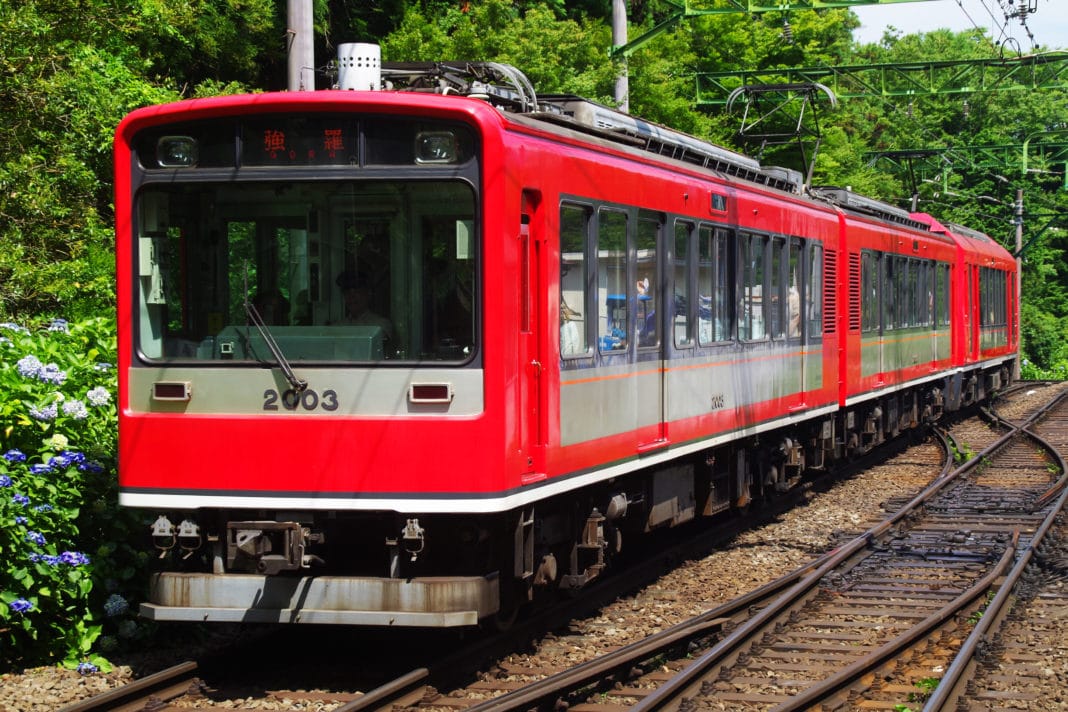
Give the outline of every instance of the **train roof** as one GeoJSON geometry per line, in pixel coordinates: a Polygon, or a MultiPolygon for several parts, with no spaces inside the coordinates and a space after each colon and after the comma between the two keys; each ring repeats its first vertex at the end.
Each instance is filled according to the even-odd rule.
{"type": "Polygon", "coordinates": [[[828,186],[811,188],[809,192],[814,198],[830,203],[850,212],[925,231],[929,230],[928,224],[916,219],[909,212],[888,203],[857,194],[846,188],[828,186]]]}
{"type": "Polygon", "coordinates": [[[991,263],[998,263],[1004,266],[1014,263],[1014,258],[1006,249],[990,236],[982,232],[953,223],[942,223],[932,216],[926,213],[911,213],[913,218],[926,224],[932,232],[944,234],[954,240],[961,248],[979,258],[991,263]]]}
{"type": "Polygon", "coordinates": [[[613,142],[644,150],[758,184],[797,194],[802,192],[804,184],[803,174],[793,169],[763,165],[756,159],[695,137],[578,96],[563,94],[538,96],[525,76],[514,67],[490,62],[444,62],[398,63],[382,62],[382,77],[390,88],[409,91],[459,94],[485,100],[506,115],[523,116],[538,123],[560,126],[613,142]]]}

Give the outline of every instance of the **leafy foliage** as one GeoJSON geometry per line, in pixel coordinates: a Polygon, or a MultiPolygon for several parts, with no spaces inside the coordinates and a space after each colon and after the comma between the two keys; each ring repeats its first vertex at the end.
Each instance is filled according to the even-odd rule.
{"type": "MultiPolygon", "coordinates": [[[[5,127],[0,141],[0,318],[39,323],[59,314],[73,320],[69,333],[0,329],[0,381],[6,390],[0,401],[0,446],[27,454],[26,461],[3,460],[2,471],[34,505],[52,504],[54,512],[34,512],[33,530],[12,522],[28,515],[7,499],[0,503],[4,562],[22,557],[18,577],[0,562],[0,628],[22,637],[5,641],[3,657],[39,655],[53,644],[80,656],[95,633],[102,597],[116,594],[137,576],[137,556],[99,511],[69,504],[76,490],[53,491],[31,471],[75,451],[104,466],[104,474],[86,473],[59,460],[57,476],[95,503],[107,501],[114,442],[113,423],[63,414],[63,405],[82,399],[96,374],[84,361],[110,352],[114,318],[111,137],[122,116],[136,107],[188,97],[283,88],[286,42],[285,3],[261,0],[16,0],[0,4],[0,105],[5,127]],[[27,555],[58,556],[87,542],[112,542],[86,551],[92,564],[68,569],[25,562],[27,555]],[[65,384],[48,384],[19,375],[17,361],[30,354],[69,373],[65,384]],[[42,623],[45,610],[86,621],[66,636],[42,623]],[[60,408],[53,420],[37,420],[28,409],[60,408]],[[28,548],[27,531],[43,534],[46,544],[28,548]],[[33,600],[29,580],[53,593],[33,600]],[[19,600],[34,606],[17,612],[11,605],[19,600]],[[57,448],[56,434],[70,441],[57,448]]],[[[752,69],[897,63],[998,57],[999,50],[983,32],[887,33],[879,43],[857,46],[850,35],[859,20],[847,9],[705,16],[688,20],[650,41],[623,61],[610,58],[612,4],[604,0],[379,0],[367,3],[313,0],[318,57],[324,66],[340,41],[379,41],[386,60],[490,60],[512,64],[525,72],[540,93],[573,93],[612,104],[616,77],[626,67],[631,113],[740,150],[761,152],[764,162],[800,167],[790,146],[743,145],[737,114],[694,108],[695,73],[752,69]]],[[[840,185],[905,207],[916,199],[919,209],[986,232],[1014,250],[1016,189],[1024,191],[1023,332],[1028,374],[1057,374],[1068,367],[1068,201],[1063,165],[1046,161],[1038,152],[1030,157],[1030,173],[984,161],[976,146],[1015,146],[1068,132],[1068,91],[1035,92],[1011,78],[1011,90],[956,96],[874,97],[844,101],[832,112],[821,106],[822,140],[813,182],[840,185]],[[920,148],[950,149],[937,173],[919,173],[914,186],[899,165],[872,157],[869,152],[920,148]]],[[[637,0],[628,4],[631,38],[656,26],[678,5],[657,0],[637,0]]],[[[320,71],[319,87],[330,83],[329,72],[320,71]]]]}
{"type": "Polygon", "coordinates": [[[0,667],[59,659],[73,668],[86,663],[102,669],[108,661],[90,653],[105,624],[117,631],[129,605],[119,589],[139,593],[143,588],[142,557],[130,545],[129,520],[107,504],[115,500],[116,414],[113,321],[95,319],[72,324],[59,319],[33,330],[11,323],[0,324],[0,513],[0,667]]]}

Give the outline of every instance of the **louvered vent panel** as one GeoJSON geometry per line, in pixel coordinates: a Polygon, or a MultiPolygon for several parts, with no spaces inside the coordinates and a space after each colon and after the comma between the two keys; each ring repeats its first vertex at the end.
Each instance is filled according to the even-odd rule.
{"type": "Polygon", "coordinates": [[[851,253],[849,257],[848,311],[849,319],[849,331],[854,332],[861,330],[862,322],[861,295],[861,257],[859,253],[851,253]]]}
{"type": "Polygon", "coordinates": [[[827,250],[824,255],[824,267],[823,298],[824,302],[823,317],[823,334],[833,334],[836,328],[837,306],[837,284],[838,280],[837,267],[837,253],[832,250],[827,250]]]}

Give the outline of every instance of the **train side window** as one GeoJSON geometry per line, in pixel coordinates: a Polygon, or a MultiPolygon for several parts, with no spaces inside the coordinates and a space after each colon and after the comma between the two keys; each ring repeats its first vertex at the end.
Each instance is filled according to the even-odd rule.
{"type": "Polygon", "coordinates": [[[739,316],[739,339],[744,340],[758,340],[766,337],[765,285],[766,271],[766,253],[767,237],[749,234],[741,239],[741,277],[742,299],[739,316]]]}
{"type": "Polygon", "coordinates": [[[785,322],[783,315],[785,300],[784,276],[785,262],[783,255],[785,248],[785,242],[782,238],[774,237],[770,241],[770,265],[768,271],[768,292],[766,301],[767,311],[768,336],[773,339],[782,339],[785,335],[785,322]]]}
{"type": "Polygon", "coordinates": [[[879,298],[877,273],[878,267],[877,254],[866,250],[861,252],[861,272],[862,332],[878,331],[878,312],[879,298]]]}
{"type": "Polygon", "coordinates": [[[907,315],[908,325],[913,327],[921,325],[922,321],[919,303],[921,290],[919,262],[911,259],[907,261],[908,267],[908,277],[907,286],[909,301],[907,315]]]}
{"type": "Polygon", "coordinates": [[[674,292],[673,319],[674,343],[677,348],[687,348],[693,346],[692,295],[692,274],[689,268],[692,262],[690,247],[694,230],[693,224],[679,221],[675,223],[674,236],[674,249],[672,257],[674,292]]]}
{"type": "Polygon", "coordinates": [[[895,329],[894,316],[895,291],[894,286],[894,259],[892,255],[881,253],[879,260],[881,266],[880,275],[880,288],[882,299],[882,325],[884,332],[895,329]]]}
{"type": "Polygon", "coordinates": [[[717,341],[729,340],[733,334],[733,315],[732,311],[734,282],[730,257],[730,231],[718,227],[715,232],[716,236],[715,249],[715,295],[713,307],[714,336],[717,341]]]}
{"type": "Polygon", "coordinates": [[[787,274],[787,338],[799,338],[801,334],[800,318],[801,308],[800,304],[801,282],[801,258],[802,242],[796,238],[791,238],[788,243],[787,274]]]}
{"type": "Polygon", "coordinates": [[[732,286],[729,258],[729,231],[708,225],[701,225],[698,234],[697,311],[698,317],[698,341],[702,346],[729,339],[732,332],[730,319],[732,286]]]}
{"type": "Polygon", "coordinates": [[[922,274],[923,294],[922,307],[924,311],[923,316],[923,322],[925,326],[930,327],[934,325],[934,276],[933,263],[925,260],[922,264],[922,274]]]}
{"type": "Polygon", "coordinates": [[[613,210],[601,210],[598,215],[597,266],[598,293],[597,300],[599,313],[598,324],[598,345],[602,352],[622,352],[628,349],[627,329],[629,323],[628,274],[627,270],[628,244],[627,238],[628,218],[626,213],[613,210]]]}
{"type": "Polygon", "coordinates": [[[659,282],[661,272],[658,257],[658,241],[661,221],[640,217],[637,223],[636,268],[637,279],[636,286],[637,295],[635,304],[636,314],[636,334],[638,347],[653,348],[660,346],[660,325],[662,317],[659,302],[660,289],[659,282]]]}
{"type": "Polygon", "coordinates": [[[811,251],[811,256],[808,274],[808,282],[805,297],[805,312],[808,325],[808,335],[811,340],[823,334],[822,311],[823,281],[823,248],[821,244],[813,243],[811,251]]]}
{"type": "Polygon", "coordinates": [[[936,304],[935,315],[936,326],[949,326],[949,264],[937,263],[935,271],[935,302],[936,304]]]}
{"type": "Polygon", "coordinates": [[[589,350],[587,322],[584,317],[589,309],[586,248],[590,212],[585,207],[563,204],[560,215],[560,352],[563,357],[586,356],[589,350]]]}

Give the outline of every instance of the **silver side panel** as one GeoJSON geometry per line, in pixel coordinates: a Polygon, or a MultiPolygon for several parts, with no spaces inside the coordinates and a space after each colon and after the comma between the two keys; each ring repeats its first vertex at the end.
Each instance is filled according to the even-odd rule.
{"type": "Polygon", "coordinates": [[[152,577],[149,602],[141,605],[140,615],[153,620],[194,621],[448,627],[477,625],[479,620],[498,612],[498,581],[496,575],[484,577],[431,577],[407,579],[340,577],[290,577],[233,574],[219,575],[182,573],[160,573],[152,577]]]}
{"type": "Polygon", "coordinates": [[[650,406],[659,396],[659,380],[664,378],[665,400],[665,420],[669,422],[703,415],[720,410],[742,409],[755,404],[821,388],[823,383],[821,346],[815,345],[804,351],[798,346],[730,350],[690,359],[635,363],[617,366],[565,371],[561,376],[560,411],[561,444],[565,446],[630,431],[636,428],[655,424],[660,410],[650,406]]]}
{"type": "Polygon", "coordinates": [[[438,419],[444,415],[471,416],[484,411],[483,371],[479,369],[387,368],[296,368],[297,375],[307,380],[310,393],[293,409],[286,408],[283,395],[290,387],[278,368],[130,368],[129,373],[129,409],[136,413],[179,413],[191,415],[234,414],[255,414],[265,417],[298,414],[307,417],[370,416],[432,416],[438,419]],[[409,394],[412,384],[450,384],[453,398],[448,404],[411,403],[409,394]],[[153,384],[158,383],[189,383],[190,395],[188,401],[163,401],[153,399],[153,384]]]}

